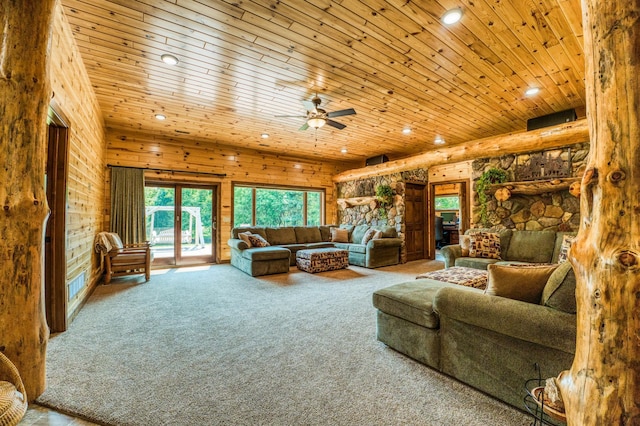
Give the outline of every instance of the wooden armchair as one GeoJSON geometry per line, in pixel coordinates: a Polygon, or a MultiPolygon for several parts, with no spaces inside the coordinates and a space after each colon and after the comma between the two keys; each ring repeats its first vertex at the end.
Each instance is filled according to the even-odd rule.
{"type": "Polygon", "coordinates": [[[123,244],[117,233],[104,233],[108,241],[111,248],[107,250],[105,256],[106,270],[105,283],[108,285],[113,277],[145,273],[146,282],[150,279],[151,251],[149,242],[129,244],[123,244]]]}

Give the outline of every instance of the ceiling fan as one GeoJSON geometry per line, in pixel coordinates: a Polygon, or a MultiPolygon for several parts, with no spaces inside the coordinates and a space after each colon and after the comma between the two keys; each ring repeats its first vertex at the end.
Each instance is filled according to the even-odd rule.
{"type": "Polygon", "coordinates": [[[306,122],[301,126],[299,130],[305,130],[311,127],[318,129],[326,124],[341,130],[347,126],[343,124],[330,119],[330,118],[356,114],[355,110],[351,108],[330,112],[325,111],[324,109],[320,108],[321,100],[317,95],[310,101],[302,101],[303,104],[307,112],[307,116],[275,116],[278,117],[294,117],[305,118],[306,122]]]}

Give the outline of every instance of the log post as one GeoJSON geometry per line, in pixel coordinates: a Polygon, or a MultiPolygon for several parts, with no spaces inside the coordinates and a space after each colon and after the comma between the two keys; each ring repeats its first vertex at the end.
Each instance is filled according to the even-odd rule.
{"type": "Polygon", "coordinates": [[[42,252],[45,222],[48,212],[45,190],[45,169],[47,138],[46,120],[51,92],[49,78],[50,41],[55,0],[5,0],[0,5],[0,16],[3,27],[0,54],[0,322],[0,349],[16,366],[24,383],[28,400],[32,401],[44,391],[46,345],[49,332],[45,320],[42,252]]]}
{"type": "Polygon", "coordinates": [[[583,0],[583,23],[585,43],[587,111],[591,140],[590,154],[581,186],[581,224],[577,238],[571,249],[570,258],[576,272],[577,328],[576,354],[571,369],[560,374],[559,380],[569,425],[640,425],[640,419],[640,119],[640,0],[583,0]]]}

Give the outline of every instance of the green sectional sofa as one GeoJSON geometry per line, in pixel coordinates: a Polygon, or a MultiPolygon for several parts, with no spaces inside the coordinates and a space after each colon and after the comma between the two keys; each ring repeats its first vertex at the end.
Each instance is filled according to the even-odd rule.
{"type": "MultiPolygon", "coordinates": [[[[539,366],[542,378],[555,377],[562,371],[570,368],[575,352],[576,327],[575,276],[570,263],[564,262],[558,266],[546,282],[539,303],[532,303],[486,294],[483,290],[426,278],[398,284],[376,291],[373,295],[373,304],[377,311],[377,338],[390,347],[416,360],[489,394],[522,410],[525,380],[537,377],[535,365],[539,366]]],[[[505,245],[510,260],[503,263],[515,264],[532,260],[550,262],[557,257],[556,241],[563,239],[554,232],[534,231],[508,231],[501,234],[505,239],[510,238],[505,245]]],[[[488,265],[483,258],[477,264],[460,256],[460,247],[451,247],[447,266],[462,265],[485,269],[488,265]]],[[[517,285],[528,284],[524,281],[517,285]]]]}
{"type": "Polygon", "coordinates": [[[290,267],[296,264],[295,258],[297,251],[307,249],[333,247],[349,250],[349,264],[371,268],[394,265],[400,263],[400,253],[402,241],[397,235],[395,228],[384,226],[379,227],[364,225],[341,225],[340,228],[347,229],[349,237],[348,242],[333,242],[331,236],[331,228],[336,227],[331,225],[321,226],[291,227],[245,227],[233,228],[228,244],[231,249],[231,264],[239,269],[252,276],[282,273],[288,272],[290,267]],[[261,235],[270,245],[266,247],[251,247],[238,236],[243,232],[248,232],[261,235]],[[369,241],[365,244],[361,244],[362,238],[370,227],[381,231],[381,238],[369,241]]]}

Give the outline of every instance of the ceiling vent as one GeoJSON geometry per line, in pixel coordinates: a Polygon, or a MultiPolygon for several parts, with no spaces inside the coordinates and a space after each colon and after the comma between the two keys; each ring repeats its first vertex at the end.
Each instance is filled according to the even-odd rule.
{"type": "Polygon", "coordinates": [[[527,120],[527,131],[529,131],[551,126],[562,124],[569,122],[576,121],[577,119],[577,115],[575,109],[566,110],[543,116],[527,120]]]}

